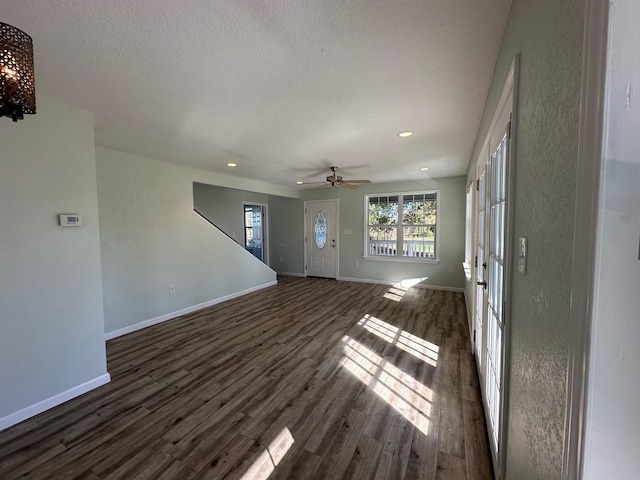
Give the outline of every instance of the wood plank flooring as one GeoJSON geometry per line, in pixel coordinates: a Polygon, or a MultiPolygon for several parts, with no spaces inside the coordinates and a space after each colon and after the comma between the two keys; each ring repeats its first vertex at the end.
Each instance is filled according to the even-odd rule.
{"type": "Polygon", "coordinates": [[[492,480],[485,424],[474,360],[471,356],[463,295],[459,293],[309,278],[279,277],[279,285],[106,342],[111,383],[30,419],[0,433],[0,479],[83,479],[87,480],[146,479],[427,479],[492,480]]]}

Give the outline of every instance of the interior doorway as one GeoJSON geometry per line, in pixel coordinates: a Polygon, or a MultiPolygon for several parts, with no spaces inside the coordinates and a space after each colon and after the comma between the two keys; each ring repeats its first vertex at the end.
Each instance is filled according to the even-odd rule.
{"type": "Polygon", "coordinates": [[[328,278],[337,278],[338,264],[338,246],[337,242],[338,220],[338,200],[326,200],[322,201],[305,201],[305,275],[328,278]]]}
{"type": "Polygon", "coordinates": [[[510,282],[510,267],[513,255],[510,245],[512,240],[510,193],[513,189],[512,124],[516,95],[514,91],[517,76],[518,60],[517,56],[511,68],[486,139],[477,162],[476,181],[477,194],[475,212],[476,225],[474,250],[476,255],[474,268],[475,298],[473,313],[475,352],[490,442],[490,446],[496,478],[502,478],[505,459],[505,412],[508,407],[505,400],[508,393],[509,338],[507,319],[509,306],[507,302],[510,282]]]}
{"type": "Polygon", "coordinates": [[[268,263],[266,232],[266,215],[267,205],[252,203],[243,203],[244,235],[244,248],[261,261],[266,264],[268,263]]]}

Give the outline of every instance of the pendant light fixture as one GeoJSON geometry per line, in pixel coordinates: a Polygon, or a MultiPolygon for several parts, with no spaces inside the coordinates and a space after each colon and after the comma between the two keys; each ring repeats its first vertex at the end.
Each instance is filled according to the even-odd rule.
{"type": "Polygon", "coordinates": [[[19,29],[5,23],[0,22],[0,116],[8,116],[15,122],[23,118],[25,114],[36,114],[33,51],[33,46],[31,37],[19,29]]]}

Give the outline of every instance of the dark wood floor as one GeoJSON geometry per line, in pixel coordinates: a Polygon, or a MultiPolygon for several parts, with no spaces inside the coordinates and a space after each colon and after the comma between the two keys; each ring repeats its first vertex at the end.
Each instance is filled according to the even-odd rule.
{"type": "Polygon", "coordinates": [[[471,355],[463,296],[459,293],[333,281],[324,279],[281,277],[278,285],[108,342],[108,368],[113,382],[0,433],[0,479],[199,479],[203,478],[392,479],[492,479],[485,425],[474,360],[471,355]]]}

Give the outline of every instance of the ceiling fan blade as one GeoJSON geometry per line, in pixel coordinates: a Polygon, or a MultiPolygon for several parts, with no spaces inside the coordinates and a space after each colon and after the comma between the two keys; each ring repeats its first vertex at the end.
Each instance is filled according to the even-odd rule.
{"type": "Polygon", "coordinates": [[[356,183],[365,184],[369,184],[372,182],[369,180],[343,180],[343,182],[356,183]]]}
{"type": "Polygon", "coordinates": [[[315,189],[319,189],[327,187],[332,186],[330,183],[322,182],[316,182],[319,183],[325,183],[325,184],[318,187],[315,187],[315,189]]]}
{"type": "Polygon", "coordinates": [[[339,186],[345,187],[351,189],[356,189],[359,188],[355,185],[349,184],[351,183],[347,183],[344,181],[340,183],[339,182],[339,186]]]}
{"type": "Polygon", "coordinates": [[[301,183],[297,183],[297,185],[306,185],[319,184],[323,184],[327,182],[303,182],[301,183]]]}

